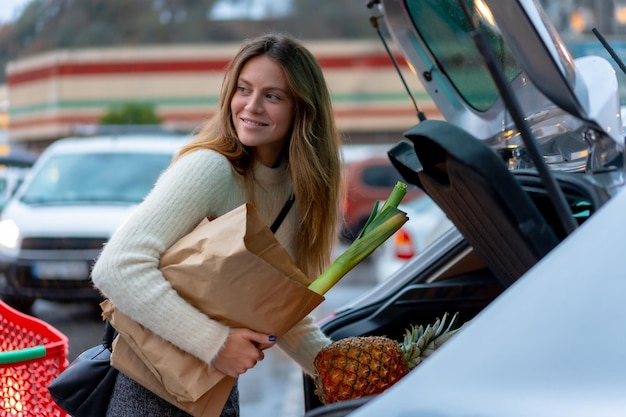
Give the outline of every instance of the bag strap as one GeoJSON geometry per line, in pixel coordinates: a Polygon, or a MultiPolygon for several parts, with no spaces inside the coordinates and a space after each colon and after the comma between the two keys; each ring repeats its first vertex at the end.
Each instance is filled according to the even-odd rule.
{"type": "Polygon", "coordinates": [[[292,192],[285,203],[283,207],[279,213],[277,217],[269,229],[275,234],[282,222],[288,213],[292,206],[295,200],[295,196],[292,192]]]}
{"type": "Polygon", "coordinates": [[[110,351],[112,351],[112,344],[117,334],[117,332],[108,319],[106,319],[105,322],[105,329],[102,342],[104,347],[108,349],[110,351]]]}

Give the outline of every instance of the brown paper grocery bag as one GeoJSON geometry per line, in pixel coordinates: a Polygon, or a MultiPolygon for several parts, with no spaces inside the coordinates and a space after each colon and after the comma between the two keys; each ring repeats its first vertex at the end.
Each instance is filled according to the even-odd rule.
{"type": "MultiPolygon", "coordinates": [[[[235,381],[232,377],[225,376],[216,383],[211,389],[206,391],[200,398],[195,401],[173,401],[171,395],[157,379],[150,377],[153,375],[149,369],[130,347],[127,343],[119,343],[124,341],[118,336],[113,343],[113,349],[117,351],[117,357],[125,358],[134,361],[134,366],[128,367],[123,372],[132,379],[138,382],[155,394],[184,410],[193,416],[219,416],[221,413],[231,391],[235,381]]],[[[116,367],[112,354],[111,360],[112,366],[116,367]]]]}
{"type": "MultiPolygon", "coordinates": [[[[161,271],[180,295],[210,317],[232,327],[245,327],[280,337],[321,303],[325,298],[307,289],[308,279],[293,263],[290,257],[261,219],[252,205],[245,204],[212,221],[205,220],[195,229],[172,246],[161,258],[161,271]]],[[[197,417],[220,414],[193,414],[198,410],[206,410],[205,404],[196,404],[208,398],[218,403],[218,395],[213,390],[226,392],[224,403],[228,397],[223,375],[194,357],[170,344],[121,313],[108,301],[103,304],[103,310],[120,335],[116,343],[118,351],[113,351],[112,362],[116,368],[129,375],[134,374],[137,382],[197,417]],[[164,389],[150,388],[158,384],[164,389]],[[135,355],[121,354],[131,351],[135,355]]]]}

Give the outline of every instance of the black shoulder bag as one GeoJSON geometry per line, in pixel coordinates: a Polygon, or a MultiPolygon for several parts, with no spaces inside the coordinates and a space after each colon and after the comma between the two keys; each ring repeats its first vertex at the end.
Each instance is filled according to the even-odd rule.
{"type": "Polygon", "coordinates": [[[77,357],[48,387],[52,397],[58,406],[73,417],[105,417],[115,383],[118,370],[110,366],[110,360],[112,345],[116,332],[107,319],[105,325],[105,330],[102,343],[87,350],[77,357]]]}

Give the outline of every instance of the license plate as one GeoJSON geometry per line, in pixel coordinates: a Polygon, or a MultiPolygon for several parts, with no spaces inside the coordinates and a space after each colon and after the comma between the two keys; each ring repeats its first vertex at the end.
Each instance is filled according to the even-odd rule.
{"type": "Polygon", "coordinates": [[[89,274],[89,270],[87,262],[75,261],[68,261],[64,262],[60,261],[43,261],[41,262],[37,262],[33,265],[32,272],[34,277],[43,280],[51,279],[70,280],[75,280],[88,279],[89,274]]]}

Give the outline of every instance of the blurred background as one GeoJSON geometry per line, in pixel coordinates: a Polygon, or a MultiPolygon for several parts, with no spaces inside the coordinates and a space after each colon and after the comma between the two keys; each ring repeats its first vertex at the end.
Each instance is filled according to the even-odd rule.
{"type": "MultiPolygon", "coordinates": [[[[2,99],[9,141],[37,152],[61,137],[88,132],[89,128],[104,123],[102,117],[124,106],[142,106],[153,111],[159,125],[173,130],[190,132],[210,116],[216,107],[224,67],[245,38],[271,31],[286,31],[303,40],[319,59],[329,83],[339,125],[348,142],[355,143],[391,142],[403,130],[414,123],[416,116],[382,44],[369,23],[369,12],[364,2],[352,0],[319,1],[261,0],[250,1],[138,0],[131,1],[119,0],[34,0],[22,2],[0,29],[0,85],[4,84],[2,99]]],[[[420,97],[430,115],[436,112],[423,92],[420,97]]]]}
{"type": "MultiPolygon", "coordinates": [[[[329,81],[339,125],[348,143],[388,143],[417,121],[415,112],[375,31],[370,24],[366,0],[78,0],[3,0],[0,5],[0,139],[39,152],[53,141],[99,124],[103,116],[124,105],[142,105],[152,110],[160,124],[176,130],[190,131],[209,116],[215,107],[223,67],[242,39],[272,30],[289,32],[305,41],[318,56],[329,81]]],[[[626,34],[626,0],[541,0],[541,4],[575,56],[593,53],[608,56],[591,32],[594,27],[610,40],[619,56],[626,48],[621,35],[626,34]]],[[[429,117],[438,117],[428,97],[410,75],[402,59],[398,58],[419,106],[429,117]]]]}

